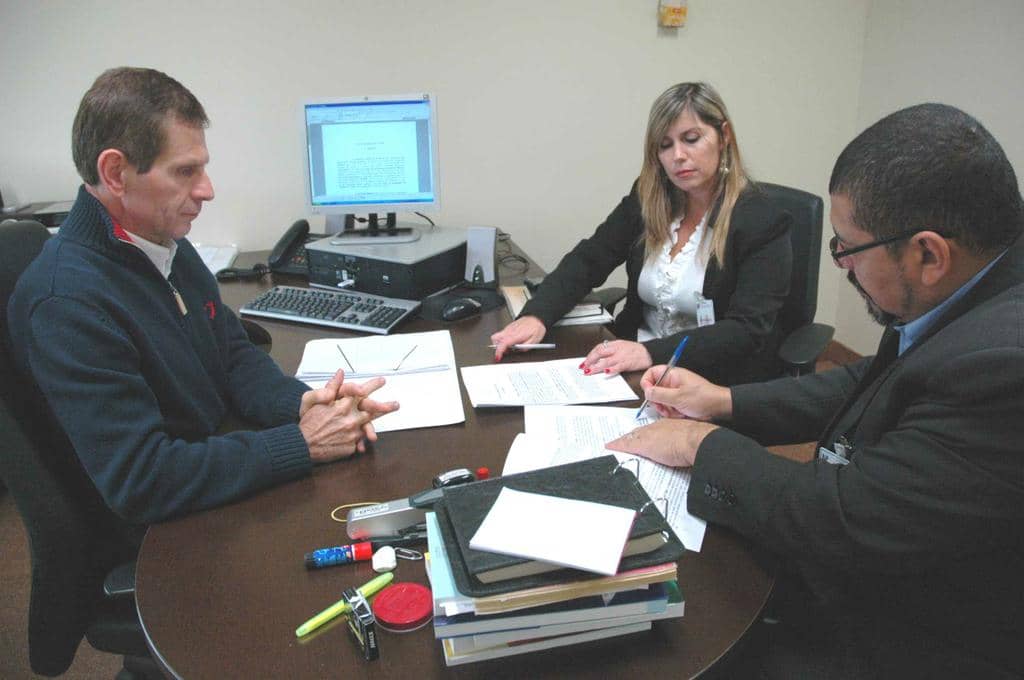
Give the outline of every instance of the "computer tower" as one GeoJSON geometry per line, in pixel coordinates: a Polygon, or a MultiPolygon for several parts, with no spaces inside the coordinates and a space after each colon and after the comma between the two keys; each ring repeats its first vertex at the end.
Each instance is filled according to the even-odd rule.
{"type": "Polygon", "coordinates": [[[373,237],[366,237],[355,243],[332,236],[306,244],[310,285],[335,288],[345,287],[371,294],[414,300],[420,300],[438,291],[463,281],[466,258],[466,229],[418,227],[421,231],[421,237],[412,243],[390,243],[371,245],[373,237]]]}

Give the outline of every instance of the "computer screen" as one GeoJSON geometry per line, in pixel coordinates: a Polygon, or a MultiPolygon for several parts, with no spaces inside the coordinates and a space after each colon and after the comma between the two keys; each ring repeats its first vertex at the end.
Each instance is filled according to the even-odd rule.
{"type": "MultiPolygon", "coordinates": [[[[348,98],[304,103],[304,122],[306,145],[307,204],[310,212],[327,216],[327,233],[352,232],[392,235],[399,233],[394,213],[436,208],[439,204],[438,168],[435,99],[429,94],[348,98]],[[369,230],[355,229],[356,218],[362,214],[372,218],[369,230]],[[386,222],[377,222],[377,213],[387,213],[386,222]]],[[[385,239],[372,239],[376,244],[385,239]]]]}

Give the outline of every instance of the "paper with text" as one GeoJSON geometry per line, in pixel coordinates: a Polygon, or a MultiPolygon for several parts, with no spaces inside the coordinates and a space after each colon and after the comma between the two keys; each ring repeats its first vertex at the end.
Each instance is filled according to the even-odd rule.
{"type": "Polygon", "coordinates": [[[328,338],[307,342],[296,377],[313,388],[323,387],[338,368],[345,369],[345,381],[364,382],[371,377],[383,376],[387,383],[373,394],[372,398],[379,401],[399,401],[400,407],[398,411],[384,415],[372,423],[377,432],[430,427],[464,422],[465,418],[455,365],[455,356],[449,330],[352,338],[328,338]]]}
{"type": "Polygon", "coordinates": [[[621,375],[607,376],[603,374],[585,375],[579,368],[583,357],[550,361],[461,367],[462,378],[473,407],[534,405],[543,404],[583,404],[635,400],[637,396],[628,385],[621,375]]]}
{"type": "MultiPolygon", "coordinates": [[[[610,451],[604,448],[605,443],[651,421],[655,418],[635,419],[636,409],[594,406],[527,406],[524,410],[524,433],[517,436],[509,451],[502,474],[510,474],[582,460],[613,453],[619,461],[637,460],[627,464],[631,471],[639,470],[638,479],[651,499],[666,498],[668,511],[667,521],[685,547],[699,553],[706,530],[706,522],[687,512],[687,496],[690,480],[690,470],[662,465],[641,457],[610,451]]],[[[663,503],[657,502],[659,509],[663,509],[663,503]]]]}
{"type": "Polygon", "coordinates": [[[636,510],[612,505],[525,492],[506,487],[501,489],[493,505],[469,543],[472,549],[517,556],[606,575],[615,575],[636,515],[636,510]]]}

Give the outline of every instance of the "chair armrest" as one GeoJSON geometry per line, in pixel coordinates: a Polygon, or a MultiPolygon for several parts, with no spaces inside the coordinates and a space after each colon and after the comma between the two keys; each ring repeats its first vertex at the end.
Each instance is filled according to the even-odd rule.
{"type": "Polygon", "coordinates": [[[259,324],[246,318],[239,318],[240,322],[247,334],[250,341],[255,345],[269,352],[272,345],[272,338],[269,332],[259,324]]]}
{"type": "Polygon", "coordinates": [[[587,297],[587,299],[599,302],[606,311],[610,314],[614,314],[614,310],[618,303],[626,296],[627,292],[625,288],[619,287],[610,287],[592,291],[587,297]]]}
{"type": "Polygon", "coordinates": [[[799,375],[814,371],[817,359],[824,351],[834,334],[834,327],[818,323],[812,323],[794,330],[786,337],[779,349],[778,356],[785,364],[788,372],[794,375],[799,375]]]}
{"type": "Polygon", "coordinates": [[[107,598],[115,598],[134,597],[135,589],[135,563],[131,562],[117,566],[108,573],[104,581],[104,593],[107,598]]]}

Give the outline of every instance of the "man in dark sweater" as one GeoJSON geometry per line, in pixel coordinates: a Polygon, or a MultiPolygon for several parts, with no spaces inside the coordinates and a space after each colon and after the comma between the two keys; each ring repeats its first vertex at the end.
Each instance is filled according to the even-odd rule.
{"type": "Polygon", "coordinates": [[[344,384],[341,373],[317,391],[282,373],[269,356],[251,343],[236,316],[221,301],[217,284],[186,237],[204,202],[213,199],[204,134],[208,117],[192,93],[167,75],[150,69],[118,68],[103,73],[84,96],[73,126],[73,156],[84,183],[66,221],[21,278],[9,306],[9,324],[19,369],[39,387],[39,396],[67,436],[88,475],[109,508],[128,526],[139,526],[221,504],[268,486],[309,474],[313,464],[347,457],[376,439],[371,420],[399,408],[396,402],[380,403],[367,397],[384,383],[381,378],[361,385],[344,384]],[[219,434],[230,413],[264,429],[219,434]]]}

